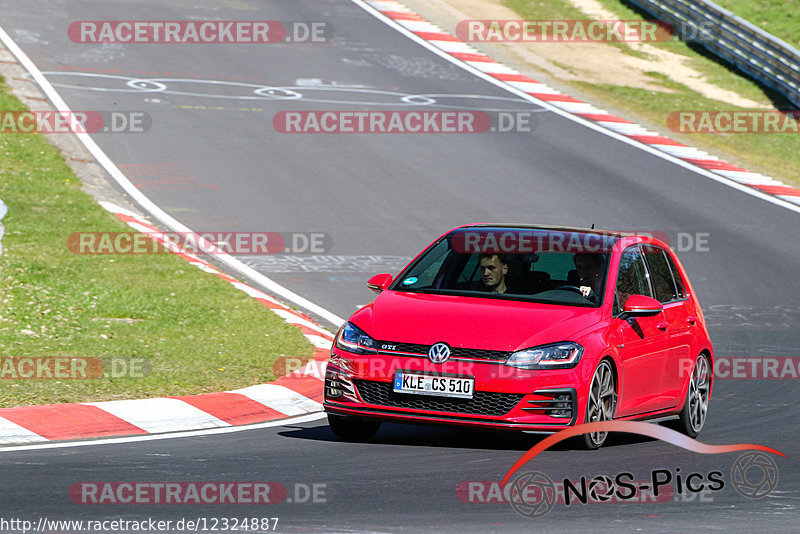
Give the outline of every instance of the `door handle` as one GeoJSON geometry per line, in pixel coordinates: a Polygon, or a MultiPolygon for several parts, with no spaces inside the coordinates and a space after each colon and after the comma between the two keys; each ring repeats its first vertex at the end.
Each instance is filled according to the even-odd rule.
{"type": "Polygon", "coordinates": [[[696,323],[697,319],[697,317],[693,315],[689,315],[686,320],[689,325],[693,325],[696,323]]]}
{"type": "Polygon", "coordinates": [[[666,322],[659,322],[656,326],[656,328],[662,331],[664,331],[667,329],[668,325],[668,323],[666,322]]]}

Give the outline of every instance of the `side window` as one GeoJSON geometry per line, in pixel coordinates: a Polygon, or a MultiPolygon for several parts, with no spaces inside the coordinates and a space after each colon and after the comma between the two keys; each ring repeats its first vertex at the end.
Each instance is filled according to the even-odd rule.
{"type": "Polygon", "coordinates": [[[662,303],[666,303],[678,300],[678,296],[671,271],[666,259],[665,253],[661,248],[650,246],[644,246],[644,253],[648,268],[652,285],[655,292],[655,298],[662,303]]]}
{"type": "Polygon", "coordinates": [[[677,299],[682,299],[687,298],[687,296],[684,285],[679,272],[670,254],[665,252],[670,270],[675,284],[676,288],[677,299]]]}
{"type": "Polygon", "coordinates": [[[634,246],[625,250],[622,254],[620,258],[615,297],[614,314],[620,313],[627,298],[634,294],[639,294],[652,297],[643,258],[638,246],[634,246]]]}

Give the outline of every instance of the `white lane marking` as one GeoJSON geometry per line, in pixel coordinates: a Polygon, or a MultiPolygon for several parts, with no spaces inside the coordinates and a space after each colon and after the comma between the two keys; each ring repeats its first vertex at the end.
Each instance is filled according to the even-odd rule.
{"type": "Polygon", "coordinates": [[[423,38],[411,32],[383,13],[371,4],[382,5],[378,2],[370,2],[366,0],[350,0],[355,4],[386,24],[445,60],[466,70],[494,85],[523,98],[569,120],[646,152],[680,166],[690,171],[752,196],[800,214],[800,206],[744,185],[660,151],[648,145],[609,130],[594,122],[568,112],[547,101],[541,100],[526,93],[510,86],[501,80],[495,78],[441,50],[423,38]]]}
{"type": "Polygon", "coordinates": [[[521,73],[514,69],[493,61],[489,62],[477,61],[467,61],[464,62],[484,73],[503,74],[512,74],[516,75],[521,73]]]}
{"type": "Polygon", "coordinates": [[[463,42],[458,41],[440,40],[432,40],[430,42],[437,47],[450,53],[478,53],[478,51],[473,47],[463,42]]]}
{"type": "MultiPolygon", "coordinates": [[[[290,311],[281,309],[273,309],[272,311],[283,318],[286,322],[295,325],[299,325],[319,331],[319,327],[318,327],[313,323],[298,316],[290,311]]],[[[333,336],[329,332],[328,335],[333,336]]]]}
{"type": "MultiPolygon", "coordinates": [[[[508,81],[507,83],[518,89],[528,93],[551,94],[560,94],[560,92],[546,85],[535,82],[513,81],[508,81]]],[[[599,109],[595,111],[591,113],[598,113],[599,109]]]]}
{"type": "Polygon", "coordinates": [[[756,173],[731,170],[719,170],[718,172],[725,175],[731,179],[741,183],[745,183],[761,185],[786,185],[779,181],[763,175],[756,173]]]}
{"type": "Polygon", "coordinates": [[[235,390],[229,392],[243,395],[251,399],[277,411],[290,416],[316,412],[322,409],[322,405],[288,388],[273,384],[262,384],[235,390]]]}
{"type": "Polygon", "coordinates": [[[607,128],[616,132],[621,133],[627,135],[644,135],[647,130],[638,124],[632,123],[610,122],[602,122],[607,128]]]}
{"type": "MultiPolygon", "coordinates": [[[[369,255],[323,255],[301,256],[276,256],[241,256],[242,261],[251,266],[272,273],[324,272],[335,273],[365,273],[374,274],[378,272],[400,272],[413,258],[409,256],[369,255]]],[[[366,283],[367,277],[363,277],[366,283]]]]}
{"type": "Polygon", "coordinates": [[[589,103],[579,102],[552,101],[551,103],[552,105],[571,113],[585,113],[589,114],[593,113],[597,113],[598,108],[589,103]]]}
{"type": "Polygon", "coordinates": [[[661,150],[677,157],[699,159],[707,159],[708,154],[693,147],[669,145],[653,144],[652,146],[659,148],[661,150]]]}
{"type": "Polygon", "coordinates": [[[147,399],[96,402],[83,404],[97,407],[117,417],[150,433],[157,433],[229,426],[231,425],[187,403],[177,399],[163,398],[147,399]]]}
{"type": "Polygon", "coordinates": [[[29,442],[30,443],[48,441],[47,439],[15,423],[4,418],[0,417],[0,444],[9,443],[29,442]]]}
{"type": "Polygon", "coordinates": [[[325,361],[311,360],[304,366],[291,374],[290,376],[295,375],[306,377],[312,377],[324,382],[326,366],[327,368],[327,362],[325,361]]]}
{"type": "Polygon", "coordinates": [[[411,12],[410,8],[400,3],[391,0],[387,1],[376,0],[371,2],[374,5],[380,10],[400,12],[411,12]]]}
{"type": "Polygon", "coordinates": [[[415,32],[434,33],[443,34],[444,32],[441,28],[431,23],[426,21],[410,20],[398,20],[397,22],[409,30],[415,32]]]}
{"type": "Polygon", "coordinates": [[[315,413],[304,416],[248,425],[235,426],[152,435],[142,435],[68,442],[49,442],[41,444],[0,447],[0,454],[5,453],[19,451],[51,449],[91,446],[100,446],[114,444],[186,438],[255,430],[278,426],[285,426],[318,420],[326,417],[325,413],[315,413]]]}
{"type": "Polygon", "coordinates": [[[244,292],[253,298],[257,298],[264,299],[276,304],[280,304],[276,300],[269,295],[261,291],[246,284],[239,282],[230,282],[234,287],[244,292]]]}
{"type": "Polygon", "coordinates": [[[326,349],[330,349],[332,345],[332,339],[323,337],[318,335],[306,334],[305,337],[317,348],[326,349]]]}
{"type": "Polygon", "coordinates": [[[138,214],[130,211],[111,202],[107,201],[99,201],[98,203],[108,211],[114,213],[121,214],[132,218],[139,219],[142,217],[138,214]]]}
{"type": "MultiPolygon", "coordinates": [[[[77,133],[76,135],[98,162],[131,197],[150,214],[174,231],[191,232],[192,230],[175,219],[155,204],[134,185],[87,133],[77,133]]],[[[217,259],[239,273],[251,279],[268,290],[326,320],[338,327],[343,323],[344,319],[282,286],[228,254],[220,254],[217,259]]],[[[0,28],[0,40],[32,76],[57,110],[70,113],[70,108],[38,68],[14,41],[3,28],[0,28]]]]}
{"type": "Polygon", "coordinates": [[[218,270],[205,263],[198,261],[189,261],[190,264],[210,274],[223,274],[218,270]]]}

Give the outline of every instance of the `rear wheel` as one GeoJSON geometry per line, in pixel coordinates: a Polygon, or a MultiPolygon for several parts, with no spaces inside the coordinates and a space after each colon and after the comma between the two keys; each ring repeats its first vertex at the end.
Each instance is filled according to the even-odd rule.
{"type": "Polygon", "coordinates": [[[689,381],[689,385],[685,402],[679,418],[679,430],[690,437],[695,438],[703,428],[706,419],[710,390],[710,382],[709,378],[710,368],[709,359],[705,354],[701,354],[696,361],[689,381]]]}
{"type": "Polygon", "coordinates": [[[370,421],[354,416],[346,416],[334,414],[327,414],[328,422],[331,429],[337,436],[347,441],[367,441],[372,438],[380,426],[380,422],[374,421],[370,421]]]}
{"type": "MultiPolygon", "coordinates": [[[[617,400],[613,370],[609,361],[603,360],[596,370],[590,387],[586,413],[585,422],[612,421],[614,414],[617,400]]],[[[608,432],[594,432],[583,435],[585,447],[589,449],[596,449],[602,446],[607,437],[608,432]]]]}

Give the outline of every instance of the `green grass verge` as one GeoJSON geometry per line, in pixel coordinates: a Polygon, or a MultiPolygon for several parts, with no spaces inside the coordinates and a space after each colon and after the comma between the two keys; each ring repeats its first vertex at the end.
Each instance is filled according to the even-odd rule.
{"type": "MultiPolygon", "coordinates": [[[[213,392],[272,381],[274,360],[282,356],[310,358],[314,350],[300,332],[262,305],[219,278],[193,267],[171,254],[97,256],[72,254],[65,245],[69,233],[81,231],[127,231],[131,229],[96,204],[81,188],[59,151],[42,135],[4,134],[0,136],[0,197],[10,208],[5,219],[4,253],[0,262],[0,357],[52,357],[142,359],[145,377],[54,380],[50,379],[12,379],[14,367],[0,367],[0,407],[36,404],[93,401],[213,392]]],[[[25,109],[0,78],[0,110],[25,109]]]]}
{"type": "MultiPolygon", "coordinates": [[[[749,134],[681,134],[670,131],[666,123],[669,114],[679,110],[725,111],[745,109],[708,98],[682,84],[670,80],[656,73],[649,73],[654,82],[672,92],[664,92],[613,85],[582,82],[569,82],[581,91],[592,103],[609,109],[645,126],[689,145],[705,150],[714,155],[752,171],[762,173],[796,186],[800,186],[800,134],[753,133],[749,134]]],[[[731,90],[764,106],[773,105],[771,100],[757,84],[711,58],[694,50],[682,41],[673,40],[650,45],[686,56],[690,65],[719,87],[731,90]]],[[[513,9],[524,19],[571,19],[588,20],[587,16],[564,0],[504,0],[504,4],[513,9]]],[[[598,0],[605,8],[615,13],[618,19],[640,20],[653,18],[642,16],[619,0],[598,0]]],[[[612,43],[617,47],[626,47],[625,43],[612,43]]]]}
{"type": "Polygon", "coordinates": [[[714,0],[715,3],[786,42],[796,48],[800,48],[800,2],[796,0],[714,0]]]}

